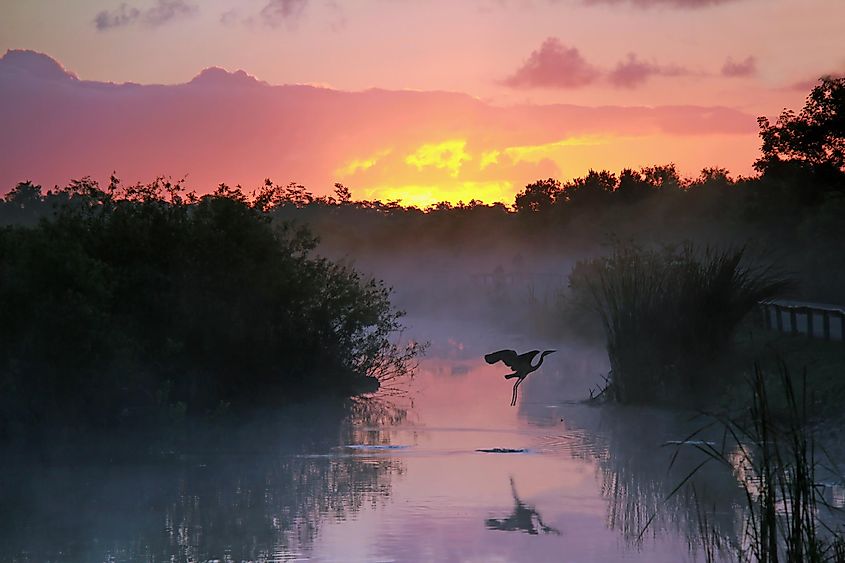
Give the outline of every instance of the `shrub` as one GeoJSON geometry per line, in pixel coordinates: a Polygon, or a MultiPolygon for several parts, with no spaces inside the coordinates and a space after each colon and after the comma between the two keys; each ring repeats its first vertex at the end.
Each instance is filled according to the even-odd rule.
{"type": "Polygon", "coordinates": [[[570,281],[574,291],[589,294],[594,308],[600,316],[606,333],[608,353],[612,369],[608,391],[615,400],[623,402],[643,402],[668,399],[680,392],[699,392],[706,387],[711,376],[705,368],[730,342],[736,327],[758,302],[775,297],[788,287],[788,282],[767,268],[749,266],[744,259],[744,249],[717,250],[709,247],[698,248],[689,242],[679,248],[645,249],[633,244],[617,244],[608,256],[591,260],[577,268],[570,281]]]}
{"type": "Polygon", "coordinates": [[[419,346],[400,349],[390,339],[400,328],[401,313],[391,307],[388,290],[379,281],[363,279],[356,271],[312,255],[316,241],[306,230],[272,224],[269,215],[237,191],[222,186],[214,195],[184,199],[168,183],[122,189],[115,183],[105,191],[92,182],[78,182],[64,190],[65,205],[33,227],[11,226],[0,229],[0,308],[4,313],[0,331],[0,415],[10,420],[32,421],[50,419],[110,423],[123,414],[184,402],[189,413],[212,411],[222,403],[238,405],[284,401],[316,394],[348,395],[374,384],[370,376],[386,378],[406,371],[419,346]]]}

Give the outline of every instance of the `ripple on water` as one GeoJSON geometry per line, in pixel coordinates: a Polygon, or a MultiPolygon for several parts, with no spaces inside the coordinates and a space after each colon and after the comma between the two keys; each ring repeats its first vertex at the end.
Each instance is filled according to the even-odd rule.
{"type": "Polygon", "coordinates": [[[354,450],[374,451],[395,450],[399,450],[406,449],[411,447],[410,445],[390,444],[380,444],[376,445],[362,444],[352,444],[346,445],[341,447],[354,450]]]}
{"type": "Polygon", "coordinates": [[[589,433],[577,430],[573,430],[551,435],[547,434],[539,437],[538,443],[536,448],[539,453],[565,455],[580,458],[590,457],[593,458],[602,456],[607,447],[589,433]]]}

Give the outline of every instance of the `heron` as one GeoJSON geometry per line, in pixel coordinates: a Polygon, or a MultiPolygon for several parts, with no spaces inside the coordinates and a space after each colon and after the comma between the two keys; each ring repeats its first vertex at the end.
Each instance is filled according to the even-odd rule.
{"type": "Polygon", "coordinates": [[[488,364],[494,364],[500,361],[513,370],[513,373],[505,375],[505,379],[519,378],[514,385],[511,406],[515,406],[517,398],[518,388],[524,379],[531,373],[539,369],[544,360],[545,356],[555,352],[557,350],[549,350],[543,351],[536,365],[532,365],[532,361],[541,352],[538,350],[534,350],[521,354],[517,354],[514,350],[507,349],[489,353],[484,356],[485,360],[488,364]]]}
{"type": "Polygon", "coordinates": [[[538,535],[538,527],[546,534],[550,534],[561,535],[559,530],[544,523],[539,513],[533,506],[527,505],[520,499],[516,490],[513,477],[511,477],[510,482],[515,505],[514,509],[511,515],[505,518],[498,519],[494,518],[489,518],[485,520],[485,524],[488,529],[506,531],[521,531],[533,535],[538,535]]]}

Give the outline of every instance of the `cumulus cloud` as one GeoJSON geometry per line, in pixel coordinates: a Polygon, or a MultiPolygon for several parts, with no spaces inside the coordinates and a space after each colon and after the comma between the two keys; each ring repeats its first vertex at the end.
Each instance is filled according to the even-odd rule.
{"type": "Polygon", "coordinates": [[[269,0],[261,10],[260,16],[264,23],[272,27],[277,27],[283,23],[292,21],[298,18],[302,13],[309,0],[269,0]]]}
{"type": "Polygon", "coordinates": [[[0,73],[23,73],[29,78],[35,78],[47,80],[78,80],[77,76],[63,67],[58,61],[42,53],[30,50],[13,49],[6,52],[0,59],[0,73]]]}
{"type": "Polygon", "coordinates": [[[157,27],[178,18],[192,16],[198,12],[197,6],[189,3],[185,0],[158,0],[153,6],[143,10],[124,3],[114,10],[104,10],[95,15],[94,22],[97,29],[101,31],[138,24],[142,24],[152,27],[157,27]]]}
{"type": "Polygon", "coordinates": [[[538,49],[532,52],[528,58],[516,72],[501,82],[513,88],[575,88],[585,86],[601,80],[606,80],[616,88],[634,88],[640,86],[653,76],[678,76],[690,74],[686,68],[675,65],[661,65],[654,62],[640,60],[635,54],[629,54],[627,60],[620,61],[613,70],[607,71],[597,67],[587,61],[576,48],[565,46],[558,38],[547,38],[538,49]]]}
{"type": "Polygon", "coordinates": [[[651,62],[643,61],[637,58],[636,54],[629,54],[627,60],[619,63],[608,75],[609,82],[617,87],[624,88],[634,88],[644,83],[652,76],[679,76],[689,73],[685,68],[672,65],[664,66],[651,62]]]}
{"type": "Polygon", "coordinates": [[[583,58],[576,48],[564,46],[559,39],[550,37],[545,40],[539,49],[535,50],[515,73],[502,82],[507,85],[514,88],[575,88],[587,85],[595,81],[601,73],[583,58]]]}
{"type": "Polygon", "coordinates": [[[662,6],[678,8],[701,8],[736,2],[742,0],[582,0],[586,4],[618,4],[625,3],[642,8],[646,8],[662,6]]]}
{"type": "Polygon", "coordinates": [[[727,59],[721,70],[721,75],[728,77],[746,77],[756,74],[756,59],[752,56],[750,56],[743,60],[744,61],[735,62],[730,58],[727,59]]]}

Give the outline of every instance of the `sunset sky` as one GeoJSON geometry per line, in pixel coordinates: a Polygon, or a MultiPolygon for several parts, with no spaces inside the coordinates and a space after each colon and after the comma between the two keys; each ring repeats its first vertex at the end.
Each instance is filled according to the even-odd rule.
{"type": "Polygon", "coordinates": [[[336,180],[348,185],[356,197],[380,197],[425,205],[443,199],[512,200],[515,191],[540,177],[572,178],[594,168],[618,169],[673,162],[690,177],[706,166],[724,166],[736,175],[749,173],[759,150],[756,116],[778,114],[783,107],[799,108],[818,76],[845,72],[845,3],[840,0],[148,0],[4,1],[0,2],[0,53],[15,49],[0,61],[0,117],[5,123],[0,145],[0,193],[26,178],[51,186],[85,174],[100,179],[115,171],[128,181],[148,180],[158,175],[187,176],[189,185],[202,193],[221,181],[252,187],[268,176],[278,183],[301,182],[317,193],[327,193],[336,180]],[[44,71],[46,59],[16,50],[30,50],[50,57],[67,70],[66,76],[44,71]],[[303,85],[317,88],[272,88],[268,85],[303,85]],[[212,66],[247,75],[205,71],[212,66]],[[125,82],[169,87],[116,86],[125,82]]]}

